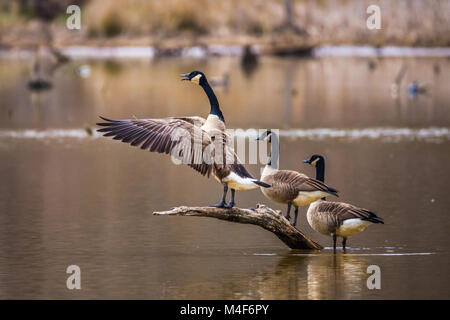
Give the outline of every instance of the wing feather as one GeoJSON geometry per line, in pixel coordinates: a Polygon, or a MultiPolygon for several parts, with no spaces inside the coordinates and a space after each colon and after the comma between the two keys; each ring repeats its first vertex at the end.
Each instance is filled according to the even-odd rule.
{"type": "Polygon", "coordinates": [[[334,202],[322,201],[318,206],[316,210],[322,213],[330,215],[330,218],[334,220],[337,226],[342,225],[345,220],[354,219],[360,219],[369,221],[375,223],[384,223],[382,218],[379,217],[374,213],[366,209],[357,207],[351,204],[340,202],[334,202]]]}
{"type": "Polygon", "coordinates": [[[289,170],[280,170],[274,175],[274,180],[287,185],[292,189],[295,193],[302,192],[323,191],[337,196],[337,190],[330,187],[324,183],[318,180],[309,177],[301,173],[295,171],[289,170]]]}
{"type": "MultiPolygon", "coordinates": [[[[156,119],[143,119],[115,120],[99,117],[106,122],[96,123],[103,128],[97,130],[105,136],[110,136],[114,139],[137,146],[144,150],[148,149],[151,152],[170,154],[176,158],[186,160],[185,163],[203,175],[209,176],[213,167],[213,164],[205,162],[203,155],[207,147],[211,145],[212,140],[209,134],[199,127],[204,124],[205,120],[200,117],[176,117],[156,119]]],[[[210,148],[208,152],[214,152],[214,148],[210,148]]]]}

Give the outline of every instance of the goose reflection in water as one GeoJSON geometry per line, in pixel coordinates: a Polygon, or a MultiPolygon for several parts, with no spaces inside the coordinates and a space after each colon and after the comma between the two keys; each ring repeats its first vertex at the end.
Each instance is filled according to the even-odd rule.
{"type": "MultiPolygon", "coordinates": [[[[174,286],[164,288],[165,299],[179,299],[188,297],[197,299],[193,293],[197,292],[198,296],[207,296],[212,299],[219,297],[226,299],[260,299],[269,300],[273,299],[292,300],[315,299],[346,299],[360,296],[362,290],[367,290],[366,285],[367,276],[366,271],[368,263],[366,257],[353,254],[328,254],[307,254],[303,255],[289,254],[279,258],[278,262],[273,267],[267,267],[255,273],[251,272],[241,275],[224,275],[220,277],[224,280],[219,282],[213,281],[200,281],[185,283],[182,287],[174,286]]],[[[273,257],[264,256],[260,259],[269,259],[273,257]]]]}

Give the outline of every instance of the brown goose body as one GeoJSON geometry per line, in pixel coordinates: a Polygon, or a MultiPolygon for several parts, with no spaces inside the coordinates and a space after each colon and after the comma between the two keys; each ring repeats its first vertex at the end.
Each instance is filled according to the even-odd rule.
{"type": "MultiPolygon", "coordinates": [[[[338,236],[343,238],[342,244],[345,251],[347,237],[354,235],[362,231],[368,226],[373,223],[379,223],[384,224],[383,219],[379,217],[374,213],[366,209],[357,207],[348,203],[338,202],[328,202],[323,198],[312,203],[309,207],[307,213],[307,220],[311,227],[316,231],[322,234],[333,237],[333,247],[336,251],[336,241],[338,236]]],[[[309,159],[302,161],[316,167],[316,178],[323,182],[325,175],[325,160],[323,156],[314,154],[309,159]]]]}
{"type": "Polygon", "coordinates": [[[320,181],[309,177],[304,174],[295,171],[287,170],[278,170],[273,168],[269,165],[265,166],[260,180],[272,186],[269,188],[261,188],[263,194],[269,199],[275,202],[286,204],[291,203],[295,206],[305,206],[321,198],[331,195],[337,196],[337,190],[326,185],[320,181]]]}
{"type": "Polygon", "coordinates": [[[332,202],[320,200],[311,204],[307,212],[307,218],[308,222],[313,229],[318,232],[325,235],[331,236],[335,235],[341,237],[346,238],[360,232],[373,223],[384,223],[382,218],[379,217],[374,213],[366,209],[357,207],[350,204],[339,202],[332,202]]]}
{"type": "Polygon", "coordinates": [[[222,184],[227,186],[232,189],[239,190],[250,190],[262,186],[268,187],[256,179],[249,173],[241,162],[231,145],[229,136],[225,132],[226,128],[224,122],[219,119],[216,115],[209,115],[201,128],[205,132],[211,137],[211,140],[215,142],[215,159],[212,172],[216,180],[222,184]]]}

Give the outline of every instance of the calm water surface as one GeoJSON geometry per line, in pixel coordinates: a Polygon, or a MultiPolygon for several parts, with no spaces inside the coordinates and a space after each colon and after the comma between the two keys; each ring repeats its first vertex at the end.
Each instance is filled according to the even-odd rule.
{"type": "MultiPolygon", "coordinates": [[[[179,59],[104,61],[75,61],[53,72],[53,90],[32,94],[25,89],[30,70],[29,60],[1,59],[0,65],[0,298],[32,298],[257,299],[384,299],[450,298],[449,208],[450,144],[450,72],[448,59],[394,58],[376,60],[374,69],[362,58],[329,58],[302,60],[264,58],[253,72],[243,71],[236,58],[214,58],[209,60],[179,59]],[[332,254],[331,239],[315,233],[305,219],[306,208],[301,208],[298,227],[327,248],[320,252],[291,251],[272,234],[257,227],[201,218],[152,216],[152,212],[180,205],[206,205],[217,202],[221,194],[221,186],[185,167],[173,165],[166,156],[144,152],[112,140],[89,134],[86,129],[95,128],[98,114],[114,118],[207,115],[208,103],[200,88],[180,81],[178,75],[198,68],[211,77],[230,73],[230,86],[216,90],[229,128],[278,128],[282,130],[280,166],[314,175],[313,171],[300,162],[316,152],[327,157],[326,181],[341,191],[341,200],[372,209],[385,219],[386,225],[374,225],[350,239],[347,254],[332,254]],[[73,264],[80,266],[82,290],[66,289],[66,267],[73,264]],[[368,265],[378,265],[381,269],[381,290],[368,290],[366,284],[368,265]],[[403,62],[408,67],[398,99],[392,98],[390,86],[403,62]],[[416,79],[428,85],[428,94],[410,97],[405,86],[416,79]],[[80,77],[79,69],[83,64],[91,67],[88,76],[80,77]]],[[[237,193],[237,204],[243,208],[262,203],[284,210],[283,206],[268,202],[258,190],[237,193]]],[[[249,171],[258,176],[260,165],[249,165],[249,171]]]]}

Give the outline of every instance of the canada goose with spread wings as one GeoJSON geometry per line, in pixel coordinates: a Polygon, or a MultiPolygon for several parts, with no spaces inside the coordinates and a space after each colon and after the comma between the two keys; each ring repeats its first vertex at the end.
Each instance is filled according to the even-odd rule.
{"type": "MultiPolygon", "coordinates": [[[[384,224],[383,219],[379,217],[374,213],[366,209],[357,207],[353,205],[341,202],[326,202],[324,198],[312,203],[309,207],[307,213],[307,220],[311,227],[316,231],[322,234],[333,237],[333,247],[336,251],[336,240],[338,236],[343,238],[343,250],[345,250],[347,238],[360,232],[373,223],[379,223],[384,224]]],[[[324,181],[325,161],[322,155],[312,155],[309,159],[302,161],[316,167],[316,179],[324,181]]]]}
{"type": "MultiPolygon", "coordinates": [[[[290,170],[280,170],[273,165],[272,160],[272,153],[270,159],[263,171],[260,180],[270,185],[270,188],[261,189],[265,197],[275,202],[287,204],[287,212],[285,217],[289,220],[291,208],[292,204],[295,208],[295,216],[292,224],[295,226],[297,222],[298,212],[298,207],[307,205],[323,197],[330,195],[338,196],[338,191],[328,186],[319,180],[309,177],[305,174],[290,170]]],[[[257,140],[265,140],[271,143],[272,137],[278,139],[278,136],[270,130],[266,130],[257,140]]]]}
{"type": "Polygon", "coordinates": [[[249,190],[261,187],[267,188],[269,185],[252,177],[241,162],[235,152],[225,131],[225,121],[217,99],[204,74],[198,71],[194,71],[188,74],[181,75],[183,80],[190,81],[200,85],[204,90],[210,102],[210,113],[206,119],[199,117],[173,117],[158,119],[143,119],[113,120],[101,117],[105,121],[96,125],[106,127],[98,130],[106,136],[110,136],[117,140],[154,152],[169,154],[174,158],[189,166],[204,176],[208,177],[212,174],[225,188],[220,202],[213,206],[218,207],[232,208],[235,204],[235,190],[249,190]],[[227,190],[231,189],[230,203],[226,203],[227,190]]]}

